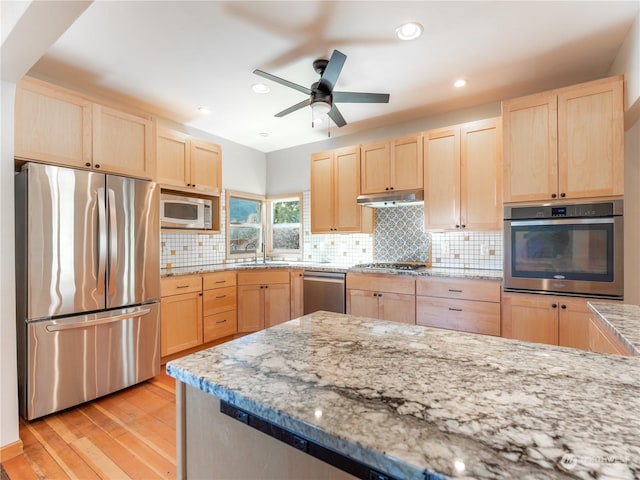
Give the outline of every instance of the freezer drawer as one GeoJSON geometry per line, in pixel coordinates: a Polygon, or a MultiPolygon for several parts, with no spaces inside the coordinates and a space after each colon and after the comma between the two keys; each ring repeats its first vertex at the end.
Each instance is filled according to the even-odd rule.
{"type": "Polygon", "coordinates": [[[147,305],[67,318],[60,320],[43,321],[27,324],[26,355],[22,379],[20,404],[22,416],[29,420],[85,402],[143,381],[156,375],[160,369],[160,347],[159,304],[153,303],[147,305]]]}

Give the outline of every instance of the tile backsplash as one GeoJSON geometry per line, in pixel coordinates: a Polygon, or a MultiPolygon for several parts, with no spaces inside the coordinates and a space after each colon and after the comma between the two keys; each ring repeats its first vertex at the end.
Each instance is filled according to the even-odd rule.
{"type": "MultiPolygon", "coordinates": [[[[344,265],[350,265],[375,261],[406,261],[425,262],[430,259],[434,267],[489,269],[502,270],[503,246],[502,232],[424,232],[424,210],[422,206],[410,206],[380,209],[376,210],[376,224],[374,234],[311,234],[310,229],[310,192],[303,192],[303,260],[307,262],[329,262],[344,265]]],[[[198,266],[225,263],[225,201],[222,193],[221,232],[214,234],[176,233],[161,233],[161,267],[198,266]]],[[[293,260],[285,257],[277,257],[276,260],[293,260]]]]}

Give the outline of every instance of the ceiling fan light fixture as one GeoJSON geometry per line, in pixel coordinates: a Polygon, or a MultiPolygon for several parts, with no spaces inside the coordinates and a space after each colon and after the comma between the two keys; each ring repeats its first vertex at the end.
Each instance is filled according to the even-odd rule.
{"type": "Polygon", "coordinates": [[[270,87],[264,84],[260,83],[256,83],[252,85],[252,89],[255,93],[260,94],[266,94],[270,92],[270,87]]]}
{"type": "Polygon", "coordinates": [[[318,120],[322,120],[331,110],[331,105],[327,102],[320,100],[311,103],[312,115],[312,119],[314,123],[318,120]]]}
{"type": "Polygon", "coordinates": [[[416,22],[410,22],[403,24],[396,28],[396,34],[399,39],[407,41],[415,39],[421,36],[423,31],[423,28],[421,24],[416,22]]]}
{"type": "Polygon", "coordinates": [[[464,87],[467,83],[468,82],[464,79],[457,79],[454,83],[454,87],[459,88],[460,88],[464,87]]]}

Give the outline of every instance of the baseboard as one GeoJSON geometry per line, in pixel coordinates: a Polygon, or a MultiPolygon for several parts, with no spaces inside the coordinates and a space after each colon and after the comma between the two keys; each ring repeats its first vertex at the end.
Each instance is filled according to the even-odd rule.
{"type": "Polygon", "coordinates": [[[18,441],[8,444],[0,448],[0,463],[4,462],[22,454],[23,452],[23,443],[20,439],[18,441]]]}

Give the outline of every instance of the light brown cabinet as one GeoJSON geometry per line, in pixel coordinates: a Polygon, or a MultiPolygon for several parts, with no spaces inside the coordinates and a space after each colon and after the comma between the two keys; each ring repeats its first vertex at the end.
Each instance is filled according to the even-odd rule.
{"type": "Polygon", "coordinates": [[[164,357],[199,345],[203,343],[202,312],[202,279],[200,275],[189,275],[177,277],[161,278],[161,356],[164,357]]]}
{"type": "Polygon", "coordinates": [[[373,209],[357,206],[357,198],[360,193],[360,147],[347,147],[331,151],[314,153],[311,157],[311,232],[316,233],[353,232],[373,232],[373,209]]]}
{"type": "Polygon", "coordinates": [[[502,311],[503,337],[527,341],[551,344],[585,349],[589,349],[589,323],[591,314],[588,308],[586,299],[558,296],[512,293],[504,293],[502,303],[502,311]]]}
{"type": "Polygon", "coordinates": [[[589,349],[594,352],[621,355],[633,355],[633,353],[604,323],[601,319],[593,316],[589,320],[589,349]]]}
{"type": "Polygon", "coordinates": [[[346,278],[347,298],[347,313],[356,316],[361,316],[410,324],[416,324],[415,282],[415,278],[407,276],[375,274],[348,273],[346,278]]]}
{"type": "Polygon", "coordinates": [[[501,123],[499,117],[460,125],[427,131],[424,136],[425,229],[452,230],[460,229],[477,230],[500,230],[502,226],[502,169],[501,146],[502,142],[501,123]]]}
{"type": "Polygon", "coordinates": [[[289,270],[257,269],[249,271],[238,272],[238,332],[245,333],[254,332],[290,320],[290,293],[289,270]]]}
{"type": "Polygon", "coordinates": [[[560,199],[572,199],[622,195],[624,186],[623,175],[624,170],[623,79],[619,76],[604,79],[506,101],[502,105],[504,136],[504,202],[545,201],[560,199]]]}
{"type": "Polygon", "coordinates": [[[437,278],[429,277],[416,279],[416,323],[420,325],[498,336],[501,334],[501,282],[489,280],[437,278]]]}
{"type": "Polygon", "coordinates": [[[384,141],[361,145],[361,194],[369,194],[400,190],[423,189],[422,134],[415,134],[384,141]]]}
{"type": "Polygon", "coordinates": [[[157,180],[163,187],[211,195],[220,195],[222,187],[221,182],[222,156],[220,145],[197,139],[183,133],[165,129],[158,129],[156,140],[157,162],[157,180]]]}
{"type": "Polygon", "coordinates": [[[236,272],[228,271],[203,274],[202,278],[203,282],[203,342],[205,343],[220,339],[237,333],[237,313],[236,272]]]}
{"type": "Polygon", "coordinates": [[[304,274],[302,269],[292,269],[290,272],[290,314],[291,318],[298,318],[304,315],[304,274]]]}
{"type": "Polygon", "coordinates": [[[54,85],[26,77],[18,85],[16,95],[15,122],[15,157],[20,160],[30,160],[78,168],[85,168],[135,177],[154,179],[156,171],[153,147],[154,123],[150,116],[139,115],[96,103],[91,99],[54,85]]]}

